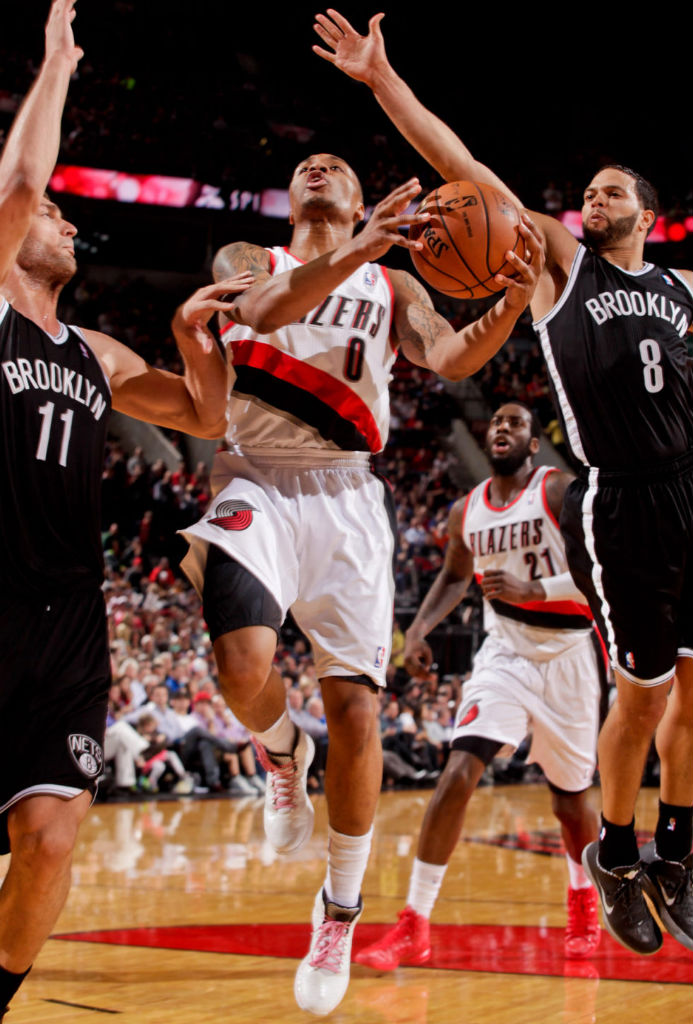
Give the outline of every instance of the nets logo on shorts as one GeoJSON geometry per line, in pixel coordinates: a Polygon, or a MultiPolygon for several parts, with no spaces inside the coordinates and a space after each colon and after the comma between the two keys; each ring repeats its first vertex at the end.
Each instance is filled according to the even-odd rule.
{"type": "Polygon", "coordinates": [[[230,531],[239,531],[247,529],[251,525],[253,518],[253,512],[260,511],[245,500],[231,500],[223,502],[216,507],[214,517],[209,519],[209,523],[230,531]]]}
{"type": "Polygon", "coordinates": [[[101,774],[103,766],[103,752],[101,746],[93,739],[83,734],[71,734],[68,738],[68,745],[73,759],[82,773],[89,778],[94,778],[101,774]]]}

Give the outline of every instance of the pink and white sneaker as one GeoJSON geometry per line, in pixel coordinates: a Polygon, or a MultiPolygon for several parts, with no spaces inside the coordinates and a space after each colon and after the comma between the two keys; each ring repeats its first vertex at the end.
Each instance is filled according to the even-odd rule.
{"type": "Polygon", "coordinates": [[[314,822],[314,809],[307,794],[307,775],[314,756],[314,742],[310,736],[299,730],[293,754],[285,755],[272,755],[259,743],[254,744],[260,763],[267,773],[264,810],[264,829],[268,840],[277,853],[286,853],[297,849],[311,836],[314,822]]]}
{"type": "Polygon", "coordinates": [[[309,953],[300,964],[295,977],[294,992],[297,1004],[302,1009],[320,1016],[331,1013],[343,999],[349,984],[351,952],[354,928],[362,913],[363,905],[361,898],[357,907],[345,908],[327,900],[323,888],[317,895],[313,909],[312,922],[313,928],[309,953]]]}

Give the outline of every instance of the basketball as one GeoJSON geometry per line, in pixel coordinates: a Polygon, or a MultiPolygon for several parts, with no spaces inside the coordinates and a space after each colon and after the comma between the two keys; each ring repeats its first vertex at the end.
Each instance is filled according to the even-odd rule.
{"type": "Polygon", "coordinates": [[[489,185],[468,181],[457,181],[442,185],[424,199],[416,213],[430,212],[430,221],[412,226],[409,238],[423,241],[423,250],[409,250],[417,272],[431,287],[447,295],[462,299],[489,297],[504,288],[494,280],[496,273],[512,276],[513,268],[506,260],[505,254],[508,249],[524,258],[525,244],[519,230],[520,214],[516,206],[500,191],[489,185]]]}

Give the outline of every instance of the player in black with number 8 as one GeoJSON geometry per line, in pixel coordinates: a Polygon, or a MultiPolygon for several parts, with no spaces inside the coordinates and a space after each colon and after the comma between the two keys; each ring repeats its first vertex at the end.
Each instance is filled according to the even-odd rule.
{"type": "MultiPolygon", "coordinates": [[[[603,805],[601,840],[587,846],[582,860],[601,894],[605,925],[620,942],[640,953],[653,953],[662,945],[661,933],[642,896],[649,893],[666,928],[689,949],[693,949],[692,821],[693,803],[693,378],[684,338],[693,319],[693,272],[662,269],[644,261],[644,243],[657,217],[657,197],[651,185],[630,168],[614,165],[601,168],[584,191],[583,211],[584,244],[579,244],[563,225],[545,214],[532,214],[546,243],[547,261],[530,306],[545,357],[564,434],[579,476],[566,493],[561,523],[571,574],[586,598],[608,647],[616,675],[618,695],[600,735],[599,752],[603,805]],[[654,730],[663,773],[656,839],[639,852],[634,831],[634,807],[654,730]]],[[[447,181],[465,179],[493,185],[522,205],[495,173],[477,161],[453,131],[423,106],[389,64],[380,27],[382,13],[370,19],[368,36],[360,36],[337,11],[318,16],[315,28],[325,46],[313,50],[353,78],[366,83],[397,128],[447,181]]]]}

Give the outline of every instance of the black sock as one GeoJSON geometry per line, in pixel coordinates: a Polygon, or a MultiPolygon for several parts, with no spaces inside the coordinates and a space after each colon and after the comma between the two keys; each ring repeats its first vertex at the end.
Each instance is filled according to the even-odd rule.
{"type": "Polygon", "coordinates": [[[0,1014],[4,1011],[26,977],[31,969],[31,967],[23,973],[17,974],[8,971],[0,966],[0,1014]]]}
{"type": "Polygon", "coordinates": [[[693,842],[693,808],[667,804],[659,800],[659,815],[655,833],[655,846],[658,856],[668,861],[682,861],[690,853],[693,842]]]}
{"type": "Polygon", "coordinates": [[[634,818],[629,825],[618,825],[608,822],[602,814],[601,818],[602,826],[600,830],[598,860],[601,867],[610,870],[616,867],[626,866],[635,864],[639,859],[639,853],[634,828],[634,818]]]}

